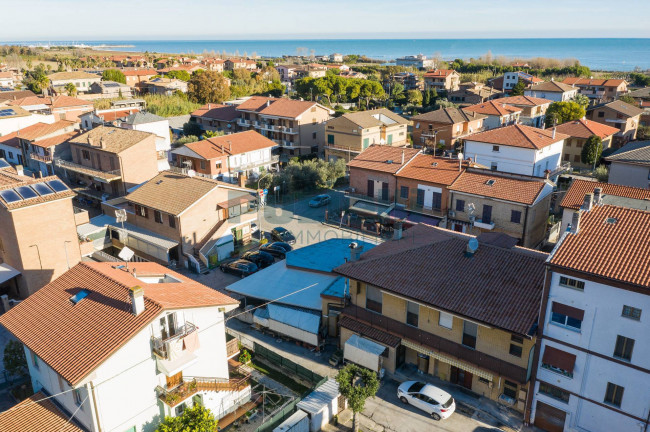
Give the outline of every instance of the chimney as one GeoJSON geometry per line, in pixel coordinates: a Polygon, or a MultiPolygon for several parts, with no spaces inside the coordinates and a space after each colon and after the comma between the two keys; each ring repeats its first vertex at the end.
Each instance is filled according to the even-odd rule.
{"type": "Polygon", "coordinates": [[[403,231],[402,227],[402,223],[398,222],[399,223],[396,223],[394,227],[394,231],[393,240],[401,240],[402,238],[403,231]]]}
{"type": "Polygon", "coordinates": [[[579,211],[574,212],[572,218],[571,227],[571,232],[575,234],[579,233],[579,229],[581,214],[581,210],[577,210],[579,211]]]}
{"type": "Polygon", "coordinates": [[[554,127],[552,133],[552,139],[555,139],[556,135],[556,127],[554,127]]]}
{"type": "Polygon", "coordinates": [[[582,206],[581,205],[581,210],[588,211],[592,210],[593,202],[593,194],[587,193],[589,194],[585,194],[582,206]]]}
{"type": "Polygon", "coordinates": [[[133,315],[137,316],[145,310],[144,295],[144,291],[142,287],[138,286],[135,286],[129,289],[129,294],[131,303],[131,307],[133,315]]]}
{"type": "Polygon", "coordinates": [[[353,242],[349,244],[350,252],[350,262],[354,261],[358,261],[363,250],[363,246],[362,246],[355,242],[353,242]]]}
{"type": "Polygon", "coordinates": [[[211,110],[211,103],[208,103],[208,110],[211,110]]]}
{"type": "Polygon", "coordinates": [[[99,147],[102,149],[106,148],[105,147],[105,141],[104,137],[101,137],[99,143],[99,147]]]}
{"type": "Polygon", "coordinates": [[[598,205],[601,204],[602,194],[602,188],[598,187],[594,189],[593,198],[594,203],[598,205]]]}
{"type": "Polygon", "coordinates": [[[401,157],[401,165],[404,165],[405,161],[405,152],[403,149],[401,157]]]}
{"type": "Polygon", "coordinates": [[[232,153],[232,142],[229,140],[227,141],[229,145],[229,152],[232,153]]]}
{"type": "Polygon", "coordinates": [[[24,172],[23,165],[16,165],[15,168],[19,176],[24,176],[24,172]]]}
{"type": "Polygon", "coordinates": [[[269,100],[266,101],[266,106],[269,107],[271,103],[271,101],[269,100]]]}

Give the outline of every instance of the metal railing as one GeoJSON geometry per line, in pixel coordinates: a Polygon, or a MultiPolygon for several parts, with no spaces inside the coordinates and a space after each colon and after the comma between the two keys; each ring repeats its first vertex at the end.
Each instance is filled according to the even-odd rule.
{"type": "Polygon", "coordinates": [[[118,169],[114,170],[108,170],[106,171],[83,165],[79,164],[69,161],[61,159],[55,159],[56,166],[66,169],[70,169],[71,171],[83,173],[89,172],[98,177],[106,177],[121,176],[121,170],[118,169]]]}
{"type": "Polygon", "coordinates": [[[384,199],[378,198],[374,196],[368,196],[367,194],[355,192],[346,192],[345,195],[346,196],[350,198],[356,198],[361,199],[367,201],[388,205],[393,203],[394,202],[390,199],[384,199]]]}
{"type": "Polygon", "coordinates": [[[36,160],[41,162],[48,163],[53,162],[53,157],[48,155],[41,155],[37,153],[34,152],[30,152],[29,155],[30,159],[36,160]]]}
{"type": "Polygon", "coordinates": [[[152,340],[152,344],[154,353],[160,357],[164,359],[169,359],[169,344],[183,338],[193,332],[197,330],[196,326],[190,322],[186,321],[185,323],[174,330],[173,335],[170,335],[164,338],[160,337],[161,338],[153,337],[152,340]]]}

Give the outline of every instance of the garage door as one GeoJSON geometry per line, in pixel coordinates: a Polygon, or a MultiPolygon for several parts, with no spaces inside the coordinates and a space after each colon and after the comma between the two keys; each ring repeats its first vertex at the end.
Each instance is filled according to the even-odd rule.
{"type": "Polygon", "coordinates": [[[537,402],[535,418],[535,426],[536,426],[548,432],[563,432],[566,415],[566,412],[563,411],[541,402],[537,402]]]}

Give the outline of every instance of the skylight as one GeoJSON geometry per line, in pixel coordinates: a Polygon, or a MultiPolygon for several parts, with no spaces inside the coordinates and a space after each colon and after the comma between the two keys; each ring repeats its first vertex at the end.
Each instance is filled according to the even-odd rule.
{"type": "Polygon", "coordinates": [[[85,298],[90,294],[90,291],[86,289],[83,289],[69,299],[75,305],[77,304],[85,298]]]}

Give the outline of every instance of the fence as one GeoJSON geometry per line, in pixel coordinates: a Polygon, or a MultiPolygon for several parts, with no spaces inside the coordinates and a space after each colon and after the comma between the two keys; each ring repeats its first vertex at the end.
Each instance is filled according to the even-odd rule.
{"type": "Polygon", "coordinates": [[[289,403],[276,413],[268,419],[261,425],[254,432],[264,432],[271,431],[279,425],[294,413],[296,406],[301,399],[295,399],[289,403]]]}
{"type": "Polygon", "coordinates": [[[268,360],[271,364],[280,366],[288,371],[313,384],[321,382],[324,378],[310,370],[292,361],[269,349],[255,342],[253,349],[256,355],[258,355],[268,360]]]}

